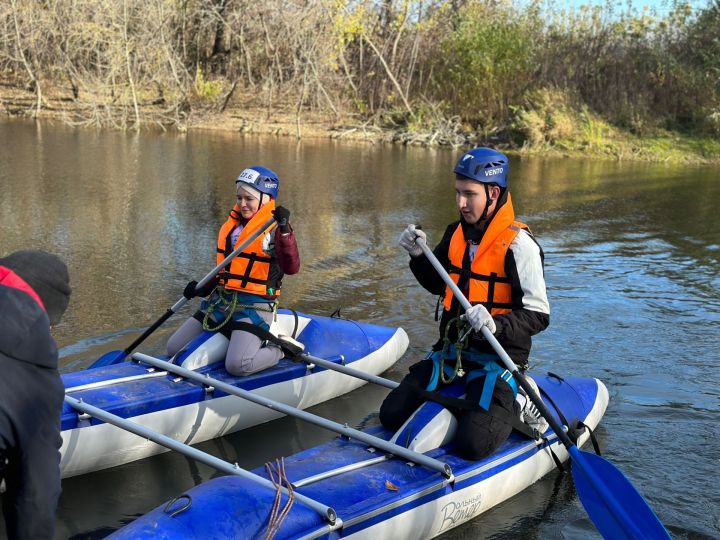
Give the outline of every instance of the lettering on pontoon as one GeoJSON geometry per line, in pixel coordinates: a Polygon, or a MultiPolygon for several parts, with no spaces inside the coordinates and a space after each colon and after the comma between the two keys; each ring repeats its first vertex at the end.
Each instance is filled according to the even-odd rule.
{"type": "Polygon", "coordinates": [[[479,494],[459,502],[451,502],[447,504],[440,510],[442,517],[442,522],[438,533],[451,528],[475,516],[479,511],[481,504],[481,495],[479,494]]]}

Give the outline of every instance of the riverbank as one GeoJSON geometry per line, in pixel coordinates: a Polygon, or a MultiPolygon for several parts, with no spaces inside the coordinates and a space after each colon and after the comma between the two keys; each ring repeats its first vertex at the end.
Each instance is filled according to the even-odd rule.
{"type": "MultiPolygon", "coordinates": [[[[511,141],[496,136],[486,141],[458,122],[441,118],[422,122],[396,123],[381,118],[385,125],[378,125],[377,119],[366,119],[358,115],[298,110],[290,104],[277,103],[270,107],[258,105],[253,99],[235,97],[219,105],[193,104],[186,112],[170,111],[161,100],[148,100],[139,104],[142,110],[142,126],[147,129],[212,130],[291,137],[302,139],[323,138],[404,145],[465,147],[481,144],[499,147],[511,154],[559,157],[697,164],[720,164],[720,139],[659,130],[640,136],[611,125],[585,111],[567,119],[571,127],[556,137],[534,136],[532,130],[541,128],[525,125],[520,131],[521,137],[511,141]]],[[[45,90],[39,115],[37,111],[37,98],[34,92],[9,84],[0,84],[0,111],[8,117],[29,117],[84,127],[130,128],[123,120],[124,110],[109,111],[105,106],[75,100],[65,88],[45,90]]]]}

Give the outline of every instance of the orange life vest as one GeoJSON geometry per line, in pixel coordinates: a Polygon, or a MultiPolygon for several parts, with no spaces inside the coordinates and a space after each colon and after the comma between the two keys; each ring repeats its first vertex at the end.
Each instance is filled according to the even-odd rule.
{"type": "MultiPolygon", "coordinates": [[[[459,224],[451,239],[449,250],[449,265],[448,272],[456,285],[463,275],[468,283],[466,287],[468,301],[473,305],[482,303],[493,316],[511,312],[514,306],[512,295],[512,282],[505,272],[505,258],[510,245],[521,229],[529,230],[527,225],[514,220],[515,216],[510,195],[508,194],[507,200],[493,218],[481,240],[470,267],[463,269],[463,259],[469,244],[465,239],[461,224],[459,224]]],[[[446,287],[444,302],[445,310],[450,311],[454,296],[450,288],[446,287]]]]}
{"type": "MultiPolygon", "coordinates": [[[[276,259],[262,249],[266,234],[261,234],[228,264],[223,269],[219,274],[219,283],[229,290],[239,291],[274,298],[280,295],[280,280],[269,280],[271,266],[276,259]]],[[[259,209],[244,227],[237,239],[235,245],[231,245],[231,235],[238,223],[239,208],[235,205],[228,219],[220,229],[218,236],[217,251],[217,265],[221,262],[271,217],[276,204],[271,200],[259,209]]]]}

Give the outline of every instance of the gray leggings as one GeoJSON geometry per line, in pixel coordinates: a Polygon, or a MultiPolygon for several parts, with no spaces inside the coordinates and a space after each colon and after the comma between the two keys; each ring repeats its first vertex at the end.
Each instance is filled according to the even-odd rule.
{"type": "MultiPolygon", "coordinates": [[[[225,362],[226,370],[233,375],[244,376],[264,370],[277,364],[284,354],[278,346],[271,344],[263,347],[261,339],[255,335],[241,330],[233,330],[225,362]]],[[[169,338],[167,345],[167,353],[172,356],[203,331],[202,324],[196,318],[190,318],[169,338]]],[[[267,324],[272,323],[273,313],[262,311],[256,311],[267,324]]],[[[246,318],[242,322],[252,322],[246,318]]]]}

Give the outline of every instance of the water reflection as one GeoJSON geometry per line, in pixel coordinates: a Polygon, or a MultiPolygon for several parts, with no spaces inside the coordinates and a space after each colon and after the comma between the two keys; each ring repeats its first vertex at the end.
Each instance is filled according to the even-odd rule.
{"type": "MultiPolygon", "coordinates": [[[[438,336],[433,316],[436,300],[419,287],[407,269],[407,257],[396,245],[397,234],[410,222],[421,223],[431,239],[439,239],[447,224],[455,218],[452,170],[457,151],[321,141],[301,141],[210,132],[140,134],[84,130],[18,121],[0,122],[0,253],[33,246],[50,250],[67,259],[75,291],[68,312],[56,332],[64,370],[78,370],[107,349],[122,348],[177,300],[185,283],[213,268],[215,235],[233,202],[234,177],[246,165],[263,164],[277,170],[282,180],[280,203],[291,209],[304,267],[299,275],[286,278],[282,305],[315,313],[330,313],[340,306],[345,317],[405,327],[411,339],[410,352],[386,374],[397,380],[438,336]]],[[[678,537],[720,536],[720,496],[715,486],[720,395],[715,362],[720,345],[720,224],[714,219],[720,199],[717,168],[512,157],[511,187],[518,216],[528,222],[546,251],[546,275],[552,312],[550,328],[535,339],[532,360],[535,369],[602,378],[611,390],[611,405],[601,427],[601,438],[609,456],[637,485],[678,537]]],[[[172,453],[65,482],[59,514],[61,536],[98,536],[216,473],[172,453]]],[[[551,476],[475,522],[447,534],[446,538],[581,538],[591,530],[570,486],[551,476]]],[[[331,435],[286,419],[199,446],[248,468],[327,440],[331,435]]],[[[357,424],[378,407],[385,390],[365,388],[316,409],[336,420],[357,424]]],[[[185,314],[179,314],[142,346],[145,352],[156,353],[185,314]]]]}

